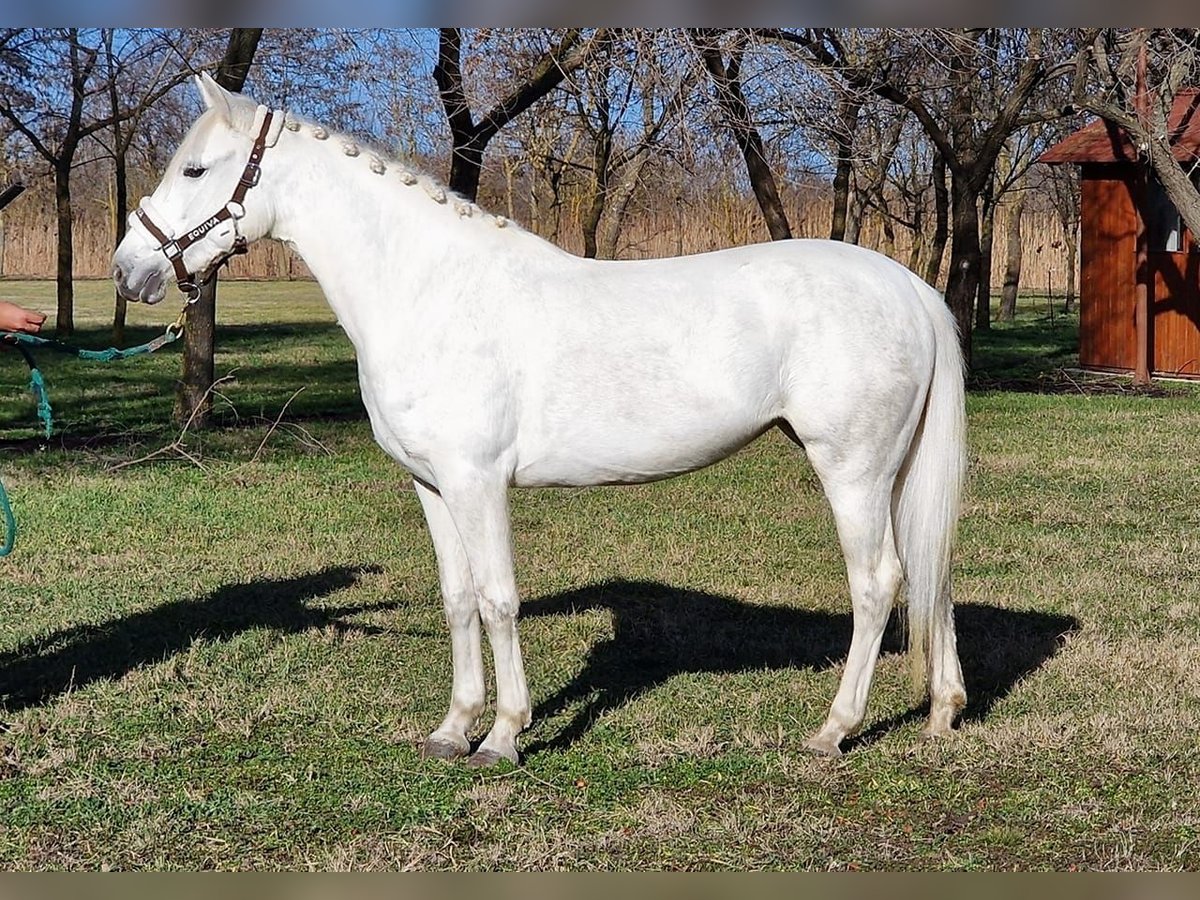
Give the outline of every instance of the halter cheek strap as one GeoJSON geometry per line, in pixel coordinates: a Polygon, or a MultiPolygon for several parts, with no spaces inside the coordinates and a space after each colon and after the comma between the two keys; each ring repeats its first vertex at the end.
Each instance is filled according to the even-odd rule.
{"type": "Polygon", "coordinates": [[[138,222],[159,244],[157,249],[164,253],[173,268],[179,288],[187,295],[190,303],[199,298],[199,288],[194,273],[190,272],[183,260],[184,251],[201,240],[225,221],[232,221],[235,236],[231,249],[216,260],[212,267],[214,271],[234,255],[247,252],[247,240],[238,233],[237,220],[245,216],[244,201],[246,193],[257,184],[261,176],[260,163],[266,148],[276,142],[282,127],[282,116],[276,117],[272,111],[260,106],[256,114],[256,122],[259,126],[248,161],[228,203],[202,223],[177,238],[155,222],[154,218],[162,219],[153,208],[149,198],[144,199],[134,214],[138,222]]]}

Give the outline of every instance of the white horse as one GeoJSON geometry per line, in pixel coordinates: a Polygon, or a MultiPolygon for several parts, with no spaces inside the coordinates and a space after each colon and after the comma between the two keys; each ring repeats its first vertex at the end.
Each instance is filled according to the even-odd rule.
{"type": "Polygon", "coordinates": [[[882,255],[840,242],[793,240],[670,259],[614,262],[577,258],[341,136],[225,91],[205,75],[197,80],[206,111],[195,123],[114,256],[114,279],[125,297],[160,302],[171,282],[210,270],[244,242],[270,236],[293,247],[310,267],[357,352],[361,392],[378,444],[411,474],[434,544],[452,647],[453,683],[448,714],[423,745],[428,756],[454,758],[469,753],[469,736],[486,703],[480,623],[495,655],[496,711],[493,726],[470,760],[476,766],[518,759],[517,738],[532,716],[517,631],[518,605],[507,500],[508,488],[648,483],[720,461],[776,425],[805,449],[832,507],[847,567],[854,631],[841,683],[827,718],[806,746],[836,756],[841,741],[861,725],[885,625],[902,580],[907,584],[909,640],[916,675],[930,694],[927,734],[946,734],[966,699],[956,646],[948,573],[964,475],[964,374],[955,324],[940,295],[909,271],[882,255]]]}

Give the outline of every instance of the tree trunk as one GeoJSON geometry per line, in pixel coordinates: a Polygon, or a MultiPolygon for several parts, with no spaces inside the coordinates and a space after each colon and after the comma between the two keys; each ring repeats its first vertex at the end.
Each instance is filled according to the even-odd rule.
{"type": "Polygon", "coordinates": [[[995,212],[994,193],[994,180],[990,176],[983,196],[980,237],[981,252],[980,257],[980,274],[975,313],[975,330],[986,330],[990,328],[991,316],[990,300],[992,289],[992,261],[995,212]]]}
{"type": "Polygon", "coordinates": [[[971,363],[973,312],[979,284],[981,256],[978,211],[978,192],[965,177],[956,175],[951,177],[951,222],[952,226],[950,262],[945,299],[956,319],[965,363],[969,367],[971,363]]]}
{"type": "MultiPolygon", "coordinates": [[[[104,29],[103,42],[105,47],[110,107],[113,115],[112,130],[115,180],[113,201],[114,219],[115,248],[120,246],[126,233],[128,210],[127,159],[128,144],[123,132],[119,109],[117,69],[113,53],[113,29],[104,29]]],[[[119,290],[114,290],[113,342],[116,347],[124,344],[127,309],[127,301],[119,290]]],[[[134,129],[137,125],[130,123],[130,130],[134,129]]]]}
{"type": "Polygon", "coordinates": [[[473,140],[454,147],[448,183],[450,190],[473,202],[477,199],[482,170],[485,145],[473,140]]]}
{"type": "Polygon", "coordinates": [[[923,229],[924,217],[920,206],[915,208],[912,220],[912,234],[907,266],[911,271],[915,272],[919,269],[921,257],[925,247],[925,238],[923,229]]]}
{"type": "Polygon", "coordinates": [[[1071,223],[1065,231],[1067,258],[1067,272],[1066,295],[1064,307],[1066,313],[1072,312],[1075,306],[1076,294],[1076,281],[1078,238],[1078,232],[1079,228],[1078,221],[1071,223]]]}
{"type": "Polygon", "coordinates": [[[842,241],[845,237],[851,175],[853,163],[853,136],[857,128],[858,116],[861,104],[853,98],[844,97],[839,100],[839,130],[835,138],[837,155],[835,173],[833,181],[833,204],[830,239],[842,241]]]}
{"type": "MultiPolygon", "coordinates": [[[[126,154],[124,149],[118,146],[115,159],[115,224],[116,246],[120,245],[126,233],[128,212],[128,196],[126,154]]],[[[127,301],[120,291],[115,291],[115,301],[113,327],[114,346],[120,346],[124,344],[127,310],[127,301]]]]}
{"type": "Polygon", "coordinates": [[[843,158],[839,156],[833,181],[833,204],[830,236],[831,240],[841,241],[845,237],[847,217],[847,208],[849,200],[849,191],[851,163],[848,158],[843,158]]]}
{"type": "MultiPolygon", "coordinates": [[[[215,277],[201,288],[200,299],[188,310],[184,336],[183,366],[174,409],[175,422],[180,428],[190,421],[192,430],[206,427],[211,416],[212,404],[210,390],[215,381],[215,329],[217,281],[215,277]]],[[[225,55],[214,79],[227,91],[241,92],[263,30],[259,28],[233,28],[231,32],[225,55]]]]}
{"type": "Polygon", "coordinates": [[[609,189],[610,197],[607,214],[601,221],[597,236],[597,249],[599,258],[616,259],[618,251],[618,241],[629,205],[635,193],[643,168],[651,156],[647,147],[639,152],[619,171],[616,186],[609,189]]]}
{"type": "Polygon", "coordinates": [[[1022,192],[1013,205],[1007,227],[1007,248],[1005,277],[1002,292],[1002,300],[999,318],[1004,321],[1011,321],[1015,320],[1023,253],[1021,228],[1023,211],[1026,201],[1026,195],[1022,192]]]}
{"type": "Polygon", "coordinates": [[[505,178],[505,210],[508,220],[517,221],[515,211],[514,184],[515,174],[518,163],[513,159],[506,157],[502,162],[505,178]]]}
{"type": "Polygon", "coordinates": [[[70,188],[70,156],[63,153],[55,167],[55,190],[57,221],[57,268],[56,272],[57,298],[56,333],[57,337],[67,337],[73,333],[73,228],[70,188]]]}
{"type": "Polygon", "coordinates": [[[590,42],[582,42],[580,29],[569,29],[558,45],[535,62],[527,78],[476,123],[465,94],[461,68],[461,28],[440,28],[438,58],[433,73],[450,129],[452,141],[451,169],[448,186],[468,200],[476,201],[485,148],[499,130],[560,84],[567,75],[581,64],[594,44],[608,39],[606,29],[598,29],[590,42]]]}
{"type": "Polygon", "coordinates": [[[896,258],[896,239],[894,221],[889,213],[883,192],[881,189],[876,195],[876,199],[882,220],[881,225],[882,235],[881,252],[892,258],[896,258]]]}
{"type": "Polygon", "coordinates": [[[934,194],[935,227],[923,279],[931,285],[936,285],[939,278],[946,245],[948,238],[948,221],[949,199],[946,181],[946,163],[940,153],[935,153],[932,170],[932,182],[934,194]]]}
{"type": "Polygon", "coordinates": [[[855,244],[859,243],[864,210],[859,191],[852,190],[848,205],[848,213],[843,240],[848,243],[855,244]]]}
{"type": "Polygon", "coordinates": [[[715,43],[701,41],[700,46],[701,54],[716,89],[718,101],[726,125],[730,130],[745,162],[749,179],[772,240],[789,239],[792,235],[772,171],[766,157],[764,144],[758,131],[752,123],[747,104],[741,88],[740,77],[741,51],[732,52],[727,66],[724,62],[721,51],[715,43]]]}
{"type": "Polygon", "coordinates": [[[608,181],[611,150],[611,132],[602,128],[596,138],[593,156],[593,173],[591,197],[587,206],[583,211],[581,225],[583,240],[583,254],[585,258],[597,258],[597,232],[608,198],[608,181]]]}

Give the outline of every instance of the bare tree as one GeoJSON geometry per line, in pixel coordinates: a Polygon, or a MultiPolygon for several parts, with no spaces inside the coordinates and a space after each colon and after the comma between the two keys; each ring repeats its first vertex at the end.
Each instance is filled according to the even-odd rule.
{"type": "Polygon", "coordinates": [[[1023,190],[1018,192],[1015,201],[1010,206],[1006,234],[1006,262],[1001,301],[1000,318],[1005,321],[1011,321],[1015,318],[1023,258],[1022,219],[1027,200],[1027,194],[1023,190]]]}
{"type": "Polygon", "coordinates": [[[521,192],[527,206],[526,223],[533,232],[553,242],[559,241],[570,174],[584,167],[579,160],[585,135],[576,125],[566,103],[566,93],[556,97],[552,93],[539,107],[538,114],[521,117],[506,129],[507,141],[500,158],[505,180],[505,204],[508,215],[516,219],[518,210],[517,193],[521,192]]]}
{"type": "Polygon", "coordinates": [[[598,29],[588,38],[581,29],[567,29],[553,46],[539,54],[530,65],[517,75],[486,113],[477,120],[472,110],[463,76],[462,55],[463,34],[460,28],[441,28],[439,32],[438,60],[433,73],[451,131],[453,150],[448,184],[450,188],[470,200],[476,200],[486,146],[501,129],[560,84],[566,76],[580,65],[594,46],[605,39],[606,29],[598,29]]]}
{"type": "Polygon", "coordinates": [[[1000,318],[1007,321],[1015,316],[1016,293],[1021,273],[1022,255],[1020,246],[1014,248],[1013,244],[1021,241],[1021,218],[1027,205],[1026,196],[1028,172],[1042,151],[1046,149],[1051,131],[1036,123],[1030,127],[1014,133],[1006,141],[997,158],[989,185],[981,198],[981,244],[983,251],[976,309],[976,328],[981,330],[990,327],[992,247],[996,215],[1006,197],[1016,193],[1016,200],[1008,209],[1015,219],[1009,218],[1006,234],[1007,245],[1005,274],[1000,318]]]}
{"type": "Polygon", "coordinates": [[[1047,51],[1045,29],[968,29],[890,32],[887,41],[891,57],[866,69],[848,54],[838,34],[831,29],[809,29],[802,32],[771,31],[770,36],[799,48],[820,68],[839,71],[850,85],[873,92],[913,113],[937,149],[950,174],[951,257],[945,297],[958,322],[965,357],[970,360],[972,326],[981,273],[979,205],[1001,150],[1009,136],[1031,125],[1064,115],[1065,104],[1049,102],[1034,109],[1050,81],[1068,70],[1047,51]]]}
{"type": "Polygon", "coordinates": [[[582,228],[585,257],[615,258],[621,225],[653,152],[658,149],[668,132],[679,122],[689,91],[693,85],[692,72],[670,36],[639,30],[622,30],[611,34],[593,53],[570,91],[579,118],[591,141],[593,149],[589,183],[583,207],[582,228]]]}
{"type": "Polygon", "coordinates": [[[57,333],[64,336],[73,333],[73,224],[70,175],[79,163],[78,153],[88,140],[108,132],[118,123],[135,119],[187,75],[178,68],[144,92],[112,105],[113,93],[103,74],[109,67],[98,70],[106,29],[93,32],[69,29],[9,29],[5,43],[5,52],[21,57],[23,78],[0,85],[0,113],[50,167],[54,178],[58,230],[57,253],[57,333]]]}
{"type": "Polygon", "coordinates": [[[851,207],[853,214],[848,216],[845,240],[858,244],[864,212],[873,211],[878,214],[883,236],[883,251],[889,255],[895,255],[897,217],[892,213],[889,192],[892,171],[907,116],[877,104],[864,107],[858,121],[854,147],[852,154],[851,207]]]}
{"type": "Polygon", "coordinates": [[[893,154],[897,148],[904,117],[883,109],[886,104],[865,85],[862,74],[886,66],[888,47],[885,34],[875,29],[829,29],[827,36],[837,47],[837,63],[831,66],[826,58],[810,54],[805,61],[819,73],[819,80],[831,95],[824,108],[819,105],[804,116],[806,129],[823,137],[831,149],[833,202],[830,238],[857,243],[861,225],[861,215],[870,208],[882,205],[887,240],[892,239],[892,220],[888,216],[883,194],[893,154]]]}
{"type": "Polygon", "coordinates": [[[783,240],[792,236],[773,172],[767,158],[762,137],[754,124],[741,82],[741,70],[750,34],[744,31],[733,32],[728,48],[728,61],[721,44],[721,29],[695,29],[692,33],[699,54],[712,81],[723,119],[744,159],[750,182],[772,240],[783,240]]]}
{"type": "Polygon", "coordinates": [[[1077,287],[1078,247],[1081,219],[1081,202],[1079,176],[1073,167],[1054,165],[1042,165],[1031,171],[1034,188],[1049,199],[1063,229],[1066,257],[1066,277],[1064,311],[1071,312],[1076,301],[1077,287]]]}

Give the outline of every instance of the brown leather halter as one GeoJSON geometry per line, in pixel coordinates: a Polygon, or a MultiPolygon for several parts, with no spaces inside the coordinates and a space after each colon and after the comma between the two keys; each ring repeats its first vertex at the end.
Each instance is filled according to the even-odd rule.
{"type": "Polygon", "coordinates": [[[139,222],[159,244],[158,250],[162,251],[173,267],[179,289],[186,294],[189,303],[193,303],[200,297],[200,286],[197,282],[195,274],[189,271],[183,261],[184,252],[223,222],[233,219],[235,236],[232,248],[213,262],[206,283],[217,270],[233,256],[247,252],[246,238],[237,233],[237,219],[244,215],[244,199],[247,192],[258,183],[261,175],[260,163],[265,151],[274,113],[268,109],[265,115],[258,135],[255,139],[248,161],[228,203],[217,212],[179,238],[174,237],[157,225],[143,208],[139,207],[135,212],[139,222]],[[234,206],[240,211],[235,215],[234,206]]]}

